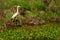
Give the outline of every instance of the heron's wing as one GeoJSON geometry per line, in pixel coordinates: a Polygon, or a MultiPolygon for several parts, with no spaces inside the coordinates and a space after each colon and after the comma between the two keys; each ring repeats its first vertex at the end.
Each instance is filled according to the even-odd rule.
{"type": "Polygon", "coordinates": [[[12,18],[15,18],[18,14],[19,13],[14,13],[16,14],[13,14],[12,18]]]}

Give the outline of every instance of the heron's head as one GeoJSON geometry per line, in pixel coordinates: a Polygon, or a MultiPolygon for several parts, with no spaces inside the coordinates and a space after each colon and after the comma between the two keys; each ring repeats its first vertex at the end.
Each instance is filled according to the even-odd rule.
{"type": "Polygon", "coordinates": [[[17,6],[17,8],[21,8],[21,6],[17,6]]]}
{"type": "Polygon", "coordinates": [[[20,12],[21,10],[21,6],[18,5],[17,8],[17,12],[20,12]]]}

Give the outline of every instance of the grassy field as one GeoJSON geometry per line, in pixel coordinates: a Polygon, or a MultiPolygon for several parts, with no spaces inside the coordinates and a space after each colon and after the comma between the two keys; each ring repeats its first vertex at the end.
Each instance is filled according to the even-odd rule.
{"type": "MultiPolygon", "coordinates": [[[[22,24],[22,27],[17,27],[17,29],[14,29],[11,27],[9,28],[9,30],[7,29],[7,30],[0,30],[0,40],[57,40],[57,38],[60,36],[60,23],[56,23],[56,22],[54,23],[54,22],[48,22],[46,21],[46,23],[42,25],[24,25],[24,24],[22,24]]],[[[49,20],[51,17],[56,17],[56,16],[60,17],[60,3],[59,3],[60,1],[59,0],[56,0],[56,4],[54,0],[51,0],[50,4],[48,6],[44,4],[44,2],[42,0],[11,0],[9,1],[9,0],[0,0],[0,10],[2,10],[2,11],[0,11],[0,13],[2,12],[3,13],[3,11],[7,9],[11,10],[12,7],[16,5],[20,5],[22,7],[23,10],[29,10],[30,12],[29,14],[24,15],[26,18],[30,18],[30,17],[36,17],[36,18],[40,18],[45,20],[49,20]],[[53,7],[56,6],[56,8],[53,7]],[[49,10],[46,10],[48,8],[49,10]],[[53,10],[51,8],[54,8],[53,10]],[[43,13],[40,12],[43,11],[43,13]],[[56,12],[55,9],[56,9],[56,12]],[[52,7],[50,8],[50,7],[52,7]]],[[[0,17],[0,24],[1,26],[5,24],[5,20],[7,20],[7,21],[10,20],[11,16],[13,15],[13,12],[12,11],[14,11],[12,10],[11,12],[6,12],[6,15],[4,13],[3,16],[0,15],[1,17],[0,17]],[[2,17],[4,17],[2,18],[2,17]]],[[[7,27],[8,28],[8,27],[7,27]]],[[[0,29],[1,29],[1,28],[0,29]]]]}
{"type": "Polygon", "coordinates": [[[44,25],[39,26],[35,25],[37,26],[24,26],[15,30],[12,29],[8,30],[2,30],[4,31],[0,30],[0,39],[3,40],[1,39],[6,40],[56,40],[57,38],[60,34],[60,24],[57,24],[53,23],[55,24],[49,23],[44,25]]]}

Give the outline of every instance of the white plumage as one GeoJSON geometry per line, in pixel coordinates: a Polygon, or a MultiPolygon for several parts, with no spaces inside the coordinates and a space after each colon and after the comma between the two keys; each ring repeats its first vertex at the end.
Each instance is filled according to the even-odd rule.
{"type": "Polygon", "coordinates": [[[13,19],[19,14],[18,10],[20,6],[17,6],[17,12],[13,14],[12,19],[13,19]]]}
{"type": "Polygon", "coordinates": [[[12,20],[13,19],[18,15],[17,12],[12,16],[12,20]]]}

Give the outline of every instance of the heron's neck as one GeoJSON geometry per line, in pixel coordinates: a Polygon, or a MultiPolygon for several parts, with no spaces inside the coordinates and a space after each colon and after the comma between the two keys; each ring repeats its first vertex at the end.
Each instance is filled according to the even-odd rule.
{"type": "Polygon", "coordinates": [[[17,6],[17,8],[17,14],[19,11],[17,6]]]}

